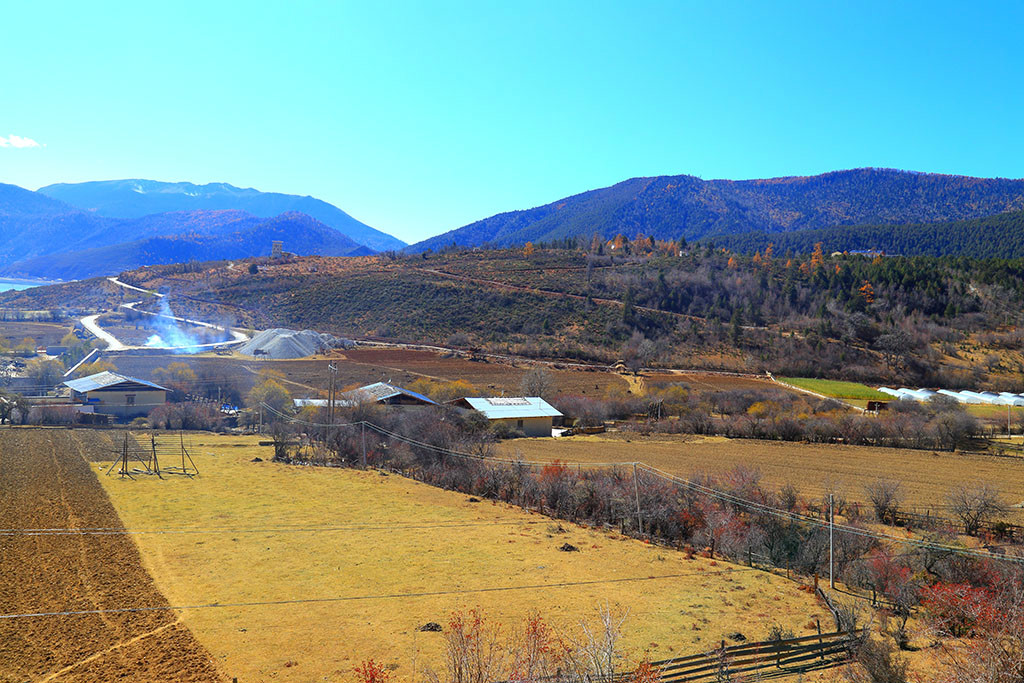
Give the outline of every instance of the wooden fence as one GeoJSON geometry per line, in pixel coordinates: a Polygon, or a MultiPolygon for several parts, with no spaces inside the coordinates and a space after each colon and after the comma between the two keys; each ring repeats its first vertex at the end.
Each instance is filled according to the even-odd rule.
{"type": "MultiPolygon", "coordinates": [[[[837,666],[847,661],[857,642],[867,634],[863,631],[855,632],[838,631],[796,638],[765,641],[726,646],[723,640],[719,648],[705,653],[650,663],[660,681],[679,683],[690,681],[725,680],[757,672],[759,678],[780,677],[837,666]]],[[[632,674],[617,676],[618,681],[630,680],[632,674]]]]}
{"type": "MultiPolygon", "coordinates": [[[[930,511],[924,514],[916,512],[900,510],[895,513],[895,525],[910,528],[925,528],[948,527],[963,532],[963,523],[953,518],[935,514],[930,511]]],[[[999,520],[982,520],[978,525],[978,534],[1009,541],[1018,542],[1024,538],[1024,526],[999,520]]]]}

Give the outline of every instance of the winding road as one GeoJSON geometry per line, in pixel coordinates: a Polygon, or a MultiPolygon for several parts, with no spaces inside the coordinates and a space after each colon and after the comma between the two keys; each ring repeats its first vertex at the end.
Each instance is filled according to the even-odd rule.
{"type": "MultiPolygon", "coordinates": [[[[230,345],[243,343],[249,340],[249,336],[238,330],[210,323],[162,313],[156,313],[135,308],[143,300],[138,300],[122,304],[121,307],[143,314],[163,318],[225,332],[231,335],[232,340],[228,341],[182,346],[164,346],[160,347],[135,345],[126,345],[109,332],[101,327],[98,320],[102,313],[83,317],[80,321],[85,329],[107,344],[106,351],[121,351],[143,349],[182,350],[206,350],[225,345],[230,345]]],[[[115,277],[108,277],[107,281],[126,289],[162,298],[166,295],[157,292],[140,288],[121,281],[115,277]]]]}

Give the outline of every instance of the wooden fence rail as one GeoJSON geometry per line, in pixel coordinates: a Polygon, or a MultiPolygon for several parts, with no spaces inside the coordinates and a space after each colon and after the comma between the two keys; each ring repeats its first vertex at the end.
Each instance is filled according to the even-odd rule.
{"type": "Polygon", "coordinates": [[[818,634],[796,638],[766,641],[727,646],[723,642],[721,647],[710,652],[651,663],[661,681],[683,682],[720,678],[726,675],[740,675],[768,669],[776,669],[780,675],[837,665],[847,659],[852,646],[863,634],[837,631],[832,633],[818,634]]]}
{"type": "MultiPolygon", "coordinates": [[[[838,666],[848,661],[852,650],[867,634],[866,629],[853,632],[839,631],[794,638],[772,640],[726,646],[723,640],[720,648],[708,652],[649,663],[659,681],[675,683],[730,680],[734,677],[757,672],[757,679],[779,678],[838,666]]],[[[624,683],[634,678],[634,673],[626,672],[607,677],[589,679],[589,683],[624,683]]],[[[549,683],[559,683],[561,679],[557,676],[545,680],[549,683]]]]}

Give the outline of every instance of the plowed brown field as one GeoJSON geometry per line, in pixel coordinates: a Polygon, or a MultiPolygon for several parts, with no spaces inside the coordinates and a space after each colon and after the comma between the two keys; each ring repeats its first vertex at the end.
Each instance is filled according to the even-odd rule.
{"type": "MultiPolygon", "coordinates": [[[[99,451],[110,453],[114,443],[104,432],[51,429],[0,429],[0,502],[0,585],[0,611],[2,615],[164,606],[168,605],[143,567],[134,541],[127,535],[35,535],[9,530],[106,528],[123,529],[120,520],[84,456],[99,451]]],[[[73,681],[191,682],[223,680],[210,657],[171,611],[8,618],[0,618],[0,682],[73,681]]]]}

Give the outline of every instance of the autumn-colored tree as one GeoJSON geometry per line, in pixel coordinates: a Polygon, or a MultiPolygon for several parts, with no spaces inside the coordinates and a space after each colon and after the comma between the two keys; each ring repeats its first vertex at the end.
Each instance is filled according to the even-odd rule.
{"type": "Polygon", "coordinates": [[[814,245],[811,260],[811,268],[816,269],[822,267],[824,264],[823,243],[819,242],[814,245]]]}
{"type": "Polygon", "coordinates": [[[532,256],[535,252],[535,248],[532,242],[526,242],[525,247],[524,245],[523,252],[524,256],[532,256]]]}
{"type": "Polygon", "coordinates": [[[759,267],[763,264],[762,258],[760,252],[755,252],[754,257],[753,255],[752,261],[753,265],[759,267]]]}
{"type": "Polygon", "coordinates": [[[858,290],[860,295],[868,305],[873,303],[875,299],[874,289],[870,282],[869,283],[866,279],[858,290]]]}
{"type": "Polygon", "coordinates": [[[268,378],[252,388],[246,397],[246,404],[252,408],[257,408],[262,404],[266,404],[275,411],[284,412],[291,409],[292,403],[290,395],[284,386],[274,379],[268,378]]]}
{"type": "Polygon", "coordinates": [[[628,240],[625,236],[620,233],[615,236],[612,242],[612,248],[617,251],[624,249],[628,244],[628,240]]]}
{"type": "Polygon", "coordinates": [[[187,363],[176,361],[171,363],[165,368],[158,367],[152,371],[152,376],[154,381],[166,387],[182,393],[188,393],[192,391],[197,380],[197,375],[187,363]]]}
{"type": "Polygon", "coordinates": [[[84,377],[103,372],[116,372],[118,368],[111,362],[104,360],[98,360],[93,362],[81,365],[77,369],[74,374],[74,378],[84,377]]]}
{"type": "Polygon", "coordinates": [[[42,358],[33,358],[26,363],[25,368],[25,375],[30,378],[35,385],[40,389],[53,387],[60,381],[64,372],[64,366],[60,361],[52,359],[42,358]]]}
{"type": "Polygon", "coordinates": [[[566,653],[566,647],[556,635],[554,631],[538,613],[529,616],[522,631],[513,638],[512,648],[512,662],[509,680],[515,683],[533,683],[554,678],[560,672],[566,653]]]}
{"type": "Polygon", "coordinates": [[[737,267],[737,262],[734,256],[730,256],[727,263],[728,268],[732,269],[736,269],[737,267]]]}
{"type": "Polygon", "coordinates": [[[504,655],[499,638],[500,626],[489,624],[478,609],[473,609],[465,613],[458,611],[452,613],[445,633],[446,649],[447,679],[448,683],[490,683],[495,680],[500,680],[504,655]]]}
{"type": "Polygon", "coordinates": [[[922,589],[922,602],[926,619],[939,632],[956,637],[970,636],[978,630],[990,628],[999,622],[1000,615],[991,590],[971,586],[967,584],[956,584],[939,582],[922,589]]]}

